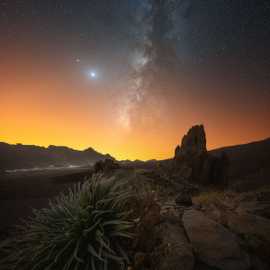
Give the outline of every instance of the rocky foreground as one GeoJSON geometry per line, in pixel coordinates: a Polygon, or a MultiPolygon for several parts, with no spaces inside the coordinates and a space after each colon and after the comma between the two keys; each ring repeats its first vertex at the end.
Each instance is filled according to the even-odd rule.
{"type": "Polygon", "coordinates": [[[174,184],[167,182],[166,179],[157,178],[156,174],[148,171],[138,170],[127,172],[122,172],[119,168],[116,174],[124,174],[125,179],[129,179],[130,185],[139,198],[137,204],[141,209],[136,227],[136,238],[133,244],[131,253],[132,263],[129,269],[139,270],[146,269],[196,270],[219,269],[223,270],[270,269],[270,190],[241,193],[230,191],[200,191],[201,187],[190,183],[174,184]]]}
{"type": "Polygon", "coordinates": [[[235,211],[227,207],[221,208],[210,204],[210,209],[200,208],[196,206],[186,207],[182,207],[176,204],[168,206],[165,205],[161,207],[160,216],[160,222],[157,221],[153,229],[157,231],[156,237],[160,239],[161,244],[154,247],[154,252],[156,252],[159,260],[156,269],[201,269],[203,262],[205,265],[203,269],[212,269],[212,267],[219,269],[268,269],[269,265],[270,235],[270,220],[262,216],[251,214],[240,208],[235,211]],[[158,252],[162,250],[161,254],[158,252]]]}
{"type": "MultiPolygon", "coordinates": [[[[130,185],[139,198],[137,202],[141,208],[136,228],[136,240],[132,248],[131,256],[133,260],[130,269],[139,270],[147,269],[168,270],[205,270],[209,269],[232,270],[263,270],[270,269],[270,188],[262,187],[256,191],[244,192],[240,193],[232,190],[228,185],[228,171],[229,161],[225,154],[218,157],[211,155],[206,149],[206,140],[203,126],[196,126],[191,129],[183,139],[181,145],[176,148],[174,159],[164,164],[157,164],[153,170],[145,169],[130,170],[130,175],[122,178],[129,179],[130,185]]],[[[115,174],[121,174],[119,167],[115,174]]]]}

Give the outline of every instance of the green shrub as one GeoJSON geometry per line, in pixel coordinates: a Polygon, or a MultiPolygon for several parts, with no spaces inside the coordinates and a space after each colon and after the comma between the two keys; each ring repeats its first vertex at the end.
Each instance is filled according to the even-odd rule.
{"type": "Polygon", "coordinates": [[[66,194],[61,194],[54,202],[50,202],[49,208],[34,211],[34,216],[19,227],[19,236],[4,244],[2,248],[7,255],[4,260],[0,263],[3,269],[38,270],[48,270],[53,269],[57,270],[92,269],[113,269],[124,268],[128,261],[128,257],[124,249],[123,245],[127,240],[132,237],[131,229],[133,225],[129,218],[130,213],[126,208],[126,204],[131,194],[120,184],[113,180],[104,179],[99,176],[95,176],[86,183],[77,185],[66,194]]]}

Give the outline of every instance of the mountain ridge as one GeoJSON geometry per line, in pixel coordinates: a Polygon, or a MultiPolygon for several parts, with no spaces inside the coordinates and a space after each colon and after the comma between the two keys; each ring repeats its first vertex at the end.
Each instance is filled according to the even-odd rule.
{"type": "Polygon", "coordinates": [[[60,146],[50,145],[47,147],[34,145],[14,144],[9,144],[4,142],[0,142],[0,170],[24,169],[28,169],[36,167],[44,168],[50,166],[68,166],[70,165],[83,166],[92,164],[99,160],[103,160],[107,158],[115,159],[111,155],[107,154],[103,154],[98,152],[91,147],[87,148],[83,150],[76,150],[66,146],[60,146]]]}
{"type": "MultiPolygon", "coordinates": [[[[82,150],[78,150],[65,146],[48,145],[48,147],[33,145],[26,145],[18,143],[16,144],[11,144],[3,142],[0,142],[0,169],[3,170],[40,167],[56,166],[79,165],[79,166],[90,165],[99,160],[103,160],[107,158],[116,159],[109,154],[104,154],[100,153],[91,147],[82,150]]],[[[210,153],[214,155],[219,155],[223,152],[227,152],[226,153],[233,164],[231,172],[233,176],[244,170],[246,171],[248,166],[248,171],[253,172],[263,165],[263,167],[267,166],[270,159],[270,137],[264,139],[242,144],[232,145],[209,150],[210,153]]],[[[171,158],[163,160],[156,160],[154,159],[145,161],[137,160],[132,161],[130,160],[121,160],[120,163],[135,164],[137,163],[141,165],[151,163],[169,161],[171,158]]]]}

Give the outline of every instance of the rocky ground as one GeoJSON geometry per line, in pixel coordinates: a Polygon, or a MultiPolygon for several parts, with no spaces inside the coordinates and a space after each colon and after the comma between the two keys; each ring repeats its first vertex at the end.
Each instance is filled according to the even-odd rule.
{"type": "Polygon", "coordinates": [[[137,240],[134,246],[133,263],[131,269],[140,270],[144,269],[171,270],[205,270],[209,269],[232,270],[242,270],[251,269],[265,270],[270,268],[270,188],[257,186],[260,190],[248,192],[237,192],[232,190],[229,184],[229,170],[230,162],[225,152],[218,156],[213,156],[206,148],[206,136],[203,126],[193,126],[182,139],[181,146],[176,146],[174,159],[161,163],[157,163],[156,168],[141,170],[134,170],[135,178],[132,185],[138,188],[137,194],[145,194],[141,201],[146,203],[139,219],[137,229],[137,240]]]}
{"type": "MultiPolygon", "coordinates": [[[[175,176],[170,176],[159,168],[153,169],[142,169],[118,167],[114,166],[113,170],[108,169],[105,173],[108,177],[115,177],[120,181],[126,181],[134,194],[134,207],[136,219],[135,240],[129,245],[131,262],[129,268],[131,270],[143,270],[162,269],[170,270],[193,269],[197,270],[218,269],[225,270],[244,269],[265,270],[270,268],[270,188],[261,188],[257,191],[241,192],[232,191],[228,188],[224,189],[199,184],[195,184],[175,176]]],[[[79,172],[77,179],[77,173],[70,176],[62,175],[52,177],[50,181],[45,180],[41,181],[40,175],[28,183],[32,188],[24,190],[25,185],[18,178],[6,180],[5,191],[2,195],[2,213],[6,218],[2,220],[1,225],[12,225],[2,221],[10,220],[11,215],[17,218],[21,217],[25,218],[29,213],[31,207],[39,208],[39,206],[34,199],[45,200],[41,207],[45,207],[48,201],[47,194],[54,196],[64,186],[68,186],[82,178],[79,172]],[[17,184],[18,191],[14,194],[14,180],[17,184]],[[12,190],[8,191],[8,181],[12,182],[12,190]],[[24,214],[22,210],[27,207],[29,211],[24,214]],[[17,198],[10,204],[13,195],[17,198]],[[39,190],[45,197],[40,197],[39,190]],[[18,205],[21,210],[16,212],[18,205]],[[5,208],[5,201],[9,202],[5,208]],[[23,201],[26,205],[23,209],[23,201]]]]}
{"type": "Polygon", "coordinates": [[[137,238],[134,245],[133,263],[130,269],[169,269],[173,270],[212,269],[230,270],[247,269],[269,269],[270,264],[270,190],[242,193],[238,193],[230,191],[208,191],[200,192],[201,187],[185,183],[170,184],[165,180],[157,179],[155,172],[145,171],[130,171],[129,181],[133,187],[137,187],[137,191],[144,203],[144,208],[137,224],[137,238]]]}

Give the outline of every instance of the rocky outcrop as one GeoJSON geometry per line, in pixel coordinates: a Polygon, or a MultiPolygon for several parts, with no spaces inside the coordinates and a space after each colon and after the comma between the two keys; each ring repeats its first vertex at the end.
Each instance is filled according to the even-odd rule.
{"type": "Polygon", "coordinates": [[[202,183],[213,183],[222,185],[226,184],[227,178],[227,174],[229,163],[226,153],[222,153],[219,157],[211,155],[207,152],[206,143],[206,136],[205,131],[203,125],[196,125],[191,128],[186,135],[182,138],[181,146],[177,146],[175,150],[175,155],[174,159],[177,172],[182,179],[191,180],[195,182],[202,183]]]}
{"type": "Polygon", "coordinates": [[[268,217],[269,201],[269,191],[265,189],[265,191],[251,192],[239,194],[234,192],[227,192],[222,195],[221,194],[215,198],[209,199],[201,205],[200,210],[202,210],[204,215],[208,218],[219,224],[223,225],[234,234],[237,235],[242,248],[247,251],[250,257],[252,269],[270,269],[270,221],[268,217]]]}
{"type": "Polygon", "coordinates": [[[193,270],[195,263],[195,256],[194,258],[192,247],[187,238],[184,229],[181,225],[181,219],[177,210],[171,203],[166,207],[159,208],[161,207],[155,202],[147,202],[142,215],[139,219],[136,230],[136,234],[138,237],[135,242],[134,245],[136,251],[134,255],[134,270],[154,269],[159,270],[193,270]]]}
{"type": "Polygon", "coordinates": [[[219,270],[269,270],[270,247],[269,242],[270,238],[270,222],[268,218],[269,194],[268,189],[242,194],[230,190],[226,191],[214,190],[201,192],[201,186],[183,180],[178,182],[175,177],[166,181],[151,171],[151,173],[140,172],[143,176],[135,179],[140,188],[139,179],[150,185],[151,189],[151,195],[146,196],[146,202],[149,202],[149,196],[153,199],[153,203],[144,208],[143,214],[139,217],[136,235],[140,236],[135,246],[135,253],[133,257],[134,266],[133,270],[148,270],[152,269],[161,270],[219,270]]]}
{"type": "Polygon", "coordinates": [[[183,223],[188,236],[190,240],[196,255],[197,255],[200,260],[210,266],[216,267],[217,269],[226,270],[242,270],[249,269],[250,265],[249,257],[240,247],[237,236],[231,232],[223,226],[208,218],[201,212],[196,210],[186,210],[183,216],[183,223]]]}
{"type": "Polygon", "coordinates": [[[198,156],[206,153],[207,152],[206,145],[206,136],[203,125],[195,125],[190,129],[186,135],[182,138],[181,147],[177,146],[175,152],[175,157],[178,158],[184,158],[198,156]]]}

